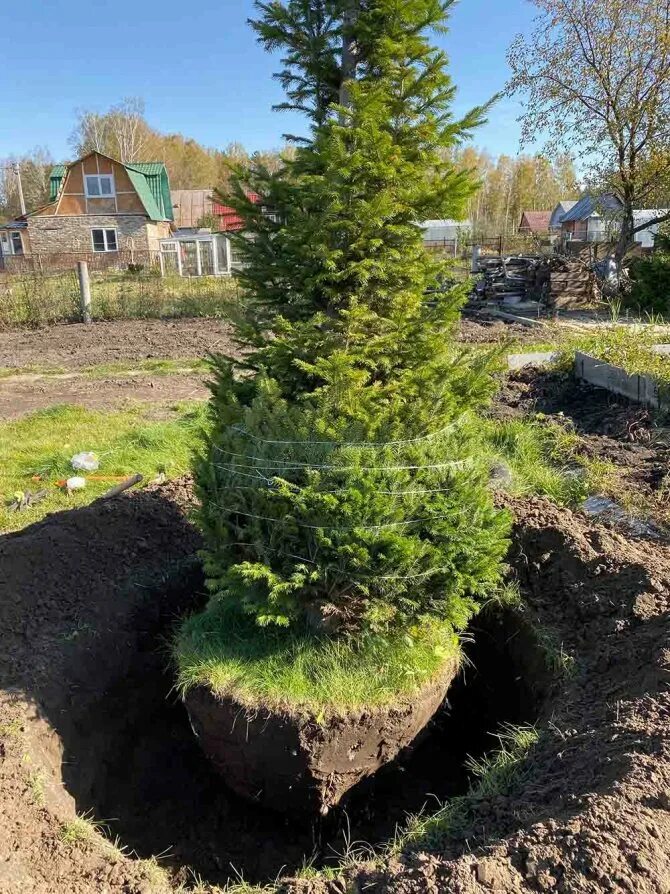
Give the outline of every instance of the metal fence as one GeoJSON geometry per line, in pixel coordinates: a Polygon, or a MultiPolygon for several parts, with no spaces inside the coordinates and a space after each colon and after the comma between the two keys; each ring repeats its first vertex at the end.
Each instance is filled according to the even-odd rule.
{"type": "Polygon", "coordinates": [[[78,261],[86,261],[91,272],[138,270],[160,270],[160,251],[137,251],[128,251],[104,252],[83,251],[48,253],[34,253],[30,255],[14,255],[0,257],[0,272],[11,274],[53,274],[74,270],[78,261]]]}

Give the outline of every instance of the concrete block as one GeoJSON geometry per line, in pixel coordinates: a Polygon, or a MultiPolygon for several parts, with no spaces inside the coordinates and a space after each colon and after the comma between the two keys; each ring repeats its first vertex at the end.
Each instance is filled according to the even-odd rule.
{"type": "Polygon", "coordinates": [[[658,383],[652,378],[644,375],[628,374],[624,370],[577,351],[575,359],[575,373],[577,378],[646,406],[657,408],[661,406],[658,383]]]}

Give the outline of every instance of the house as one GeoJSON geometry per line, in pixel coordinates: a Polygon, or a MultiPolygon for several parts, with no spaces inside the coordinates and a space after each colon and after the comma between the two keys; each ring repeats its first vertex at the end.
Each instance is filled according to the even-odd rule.
{"type": "MultiPolygon", "coordinates": [[[[565,241],[592,242],[607,242],[616,238],[621,226],[620,221],[623,205],[620,199],[615,194],[608,193],[598,196],[585,195],[564,215],[561,225],[561,231],[565,241]]],[[[636,233],[634,240],[642,249],[652,250],[660,225],[654,224],[636,233]]],[[[638,227],[668,213],[666,209],[642,209],[633,211],[634,226],[638,227]]]]}
{"type": "Polygon", "coordinates": [[[549,228],[551,232],[560,232],[562,222],[566,214],[573,209],[577,202],[576,200],[561,200],[553,211],[549,224],[549,228]]]}
{"type": "Polygon", "coordinates": [[[520,235],[546,235],[549,231],[551,215],[551,211],[524,211],[520,222],[519,231],[520,235]]]}
{"type": "Polygon", "coordinates": [[[618,197],[611,193],[605,193],[601,195],[585,195],[563,216],[561,224],[561,235],[565,241],[592,242],[599,242],[608,241],[619,228],[617,217],[621,214],[622,204],[618,197]]]}
{"type": "Polygon", "coordinates": [[[145,260],[159,251],[161,239],[169,236],[173,229],[172,202],[166,165],[158,162],[123,163],[97,152],[92,152],[70,164],[57,166],[51,171],[49,203],[0,228],[0,244],[5,262],[18,255],[49,264],[56,256],[68,263],[89,257],[108,256],[109,261],[145,260]]]}

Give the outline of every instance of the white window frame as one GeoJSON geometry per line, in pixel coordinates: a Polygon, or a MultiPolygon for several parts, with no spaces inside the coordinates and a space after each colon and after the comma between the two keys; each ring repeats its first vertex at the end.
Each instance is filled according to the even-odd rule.
{"type": "Polygon", "coordinates": [[[84,180],[85,194],[87,198],[100,199],[106,199],[115,198],[116,194],[114,178],[114,174],[99,174],[84,174],[84,180]],[[89,190],[89,179],[93,179],[94,177],[98,182],[99,194],[92,194],[89,190]],[[109,180],[111,192],[107,195],[102,193],[101,181],[105,179],[109,180]]]}
{"type": "Polygon", "coordinates": [[[11,251],[13,255],[23,255],[24,252],[23,247],[23,242],[21,234],[19,230],[15,230],[10,232],[10,241],[11,251]],[[15,241],[15,237],[18,237],[18,241],[20,248],[19,252],[16,250],[15,241]]]}
{"type": "Polygon", "coordinates": [[[118,229],[111,227],[95,227],[91,229],[91,242],[93,253],[103,253],[118,252],[119,250],[118,229]],[[102,250],[96,248],[93,233],[100,230],[103,234],[103,240],[105,248],[102,250]],[[107,235],[110,231],[115,233],[115,243],[116,247],[111,250],[108,246],[108,239],[107,235]]]}

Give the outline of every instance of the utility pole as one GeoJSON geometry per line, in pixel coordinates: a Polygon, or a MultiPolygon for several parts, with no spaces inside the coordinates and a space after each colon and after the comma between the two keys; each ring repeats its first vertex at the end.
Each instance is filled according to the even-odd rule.
{"type": "Polygon", "coordinates": [[[19,200],[21,212],[22,216],[26,214],[26,209],[22,185],[20,163],[16,162],[14,165],[14,172],[16,176],[18,189],[19,200]]]}

